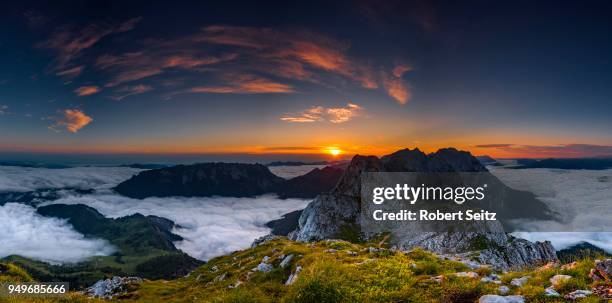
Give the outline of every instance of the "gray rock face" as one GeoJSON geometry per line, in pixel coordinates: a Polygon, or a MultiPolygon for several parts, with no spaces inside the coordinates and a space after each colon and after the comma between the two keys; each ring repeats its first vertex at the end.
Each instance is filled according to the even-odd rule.
{"type": "MultiPolygon", "coordinates": [[[[355,156],[337,185],[331,192],[319,195],[304,210],[299,219],[298,228],[288,235],[289,239],[301,241],[311,241],[334,238],[367,237],[371,236],[361,223],[361,173],[369,172],[487,172],[485,167],[469,153],[449,148],[427,155],[417,149],[405,149],[379,159],[373,156],[355,156]]],[[[538,242],[534,243],[507,235],[498,221],[487,221],[476,226],[473,232],[416,232],[411,228],[393,231],[394,246],[401,250],[408,250],[418,246],[439,254],[447,254],[477,251],[477,258],[481,263],[490,264],[497,270],[506,270],[534,266],[557,260],[556,253],[550,242],[538,242]],[[474,248],[475,243],[483,244],[487,247],[474,248]]]]}
{"type": "Polygon", "coordinates": [[[85,292],[88,296],[107,299],[111,299],[115,296],[127,290],[126,288],[129,284],[142,282],[142,279],[137,277],[120,277],[116,276],[111,279],[100,280],[90,287],[85,290],[85,292]]]}

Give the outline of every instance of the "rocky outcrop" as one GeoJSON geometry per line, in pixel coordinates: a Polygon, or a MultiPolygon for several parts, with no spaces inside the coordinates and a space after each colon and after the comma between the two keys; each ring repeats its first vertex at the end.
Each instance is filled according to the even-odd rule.
{"type": "Polygon", "coordinates": [[[116,276],[110,279],[101,280],[97,282],[93,285],[85,290],[85,292],[88,296],[96,298],[109,299],[109,300],[116,296],[121,294],[127,292],[130,285],[133,284],[141,283],[143,279],[136,277],[122,277],[116,276]]]}
{"type": "Polygon", "coordinates": [[[145,171],[138,174],[116,186],[115,191],[119,194],[133,198],[141,199],[151,197],[183,196],[190,197],[222,196],[233,197],[251,197],[271,193],[277,194],[282,198],[313,198],[320,193],[329,191],[334,187],[343,173],[342,169],[331,167],[326,167],[322,169],[317,168],[302,176],[287,180],[273,174],[266,166],[259,164],[225,163],[202,163],[204,164],[184,165],[145,171]]]}
{"type": "MultiPolygon", "coordinates": [[[[488,174],[487,169],[469,153],[450,148],[427,155],[419,150],[404,149],[381,158],[370,156],[355,156],[337,185],[331,192],[320,195],[303,210],[298,222],[298,228],[289,234],[289,238],[300,241],[310,241],[323,239],[338,238],[350,240],[373,236],[364,226],[361,221],[361,175],[367,172],[420,172],[433,173],[478,172],[488,174]]],[[[508,236],[498,221],[488,221],[475,225],[471,232],[439,232],[415,231],[411,226],[401,230],[393,230],[392,238],[397,249],[408,250],[416,246],[441,254],[475,251],[477,260],[503,270],[528,266],[534,266],[557,260],[554,248],[549,242],[533,242],[508,236]]],[[[525,204],[515,208],[522,214],[545,216],[546,206],[528,193],[516,191],[505,186],[496,178],[489,174],[492,181],[497,182],[502,191],[496,199],[502,200],[510,196],[516,197],[525,204]]]]}

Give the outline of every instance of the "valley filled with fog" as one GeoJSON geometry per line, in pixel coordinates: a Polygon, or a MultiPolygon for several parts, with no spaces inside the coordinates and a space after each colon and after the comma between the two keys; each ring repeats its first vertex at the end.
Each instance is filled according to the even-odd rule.
{"type": "MultiPolygon", "coordinates": [[[[0,228],[3,232],[0,238],[0,258],[12,255],[17,255],[53,263],[68,263],[81,261],[93,256],[112,254],[116,249],[105,240],[85,237],[73,229],[65,220],[40,216],[34,207],[55,204],[83,204],[94,208],[106,217],[117,218],[137,213],[159,216],[173,221],[178,225],[172,232],[181,236],[184,240],[175,242],[175,246],[196,259],[205,260],[237,250],[248,248],[254,240],[269,233],[270,229],[264,225],[269,221],[280,218],[283,214],[304,208],[310,201],[299,199],[279,199],[273,195],[266,195],[253,198],[232,198],[226,197],[192,198],[180,197],[133,199],[121,196],[111,191],[114,186],[143,170],[129,167],[82,167],[55,169],[9,166],[0,166],[0,193],[39,191],[58,189],[56,198],[33,206],[9,201],[0,207],[0,228]]],[[[538,169],[513,169],[490,167],[491,171],[510,187],[533,192],[555,212],[561,215],[564,225],[584,231],[600,223],[606,224],[609,220],[609,213],[604,210],[610,207],[612,194],[612,170],[593,171],[538,169]]],[[[514,235],[532,240],[551,240],[556,249],[562,249],[582,241],[586,241],[612,252],[612,234],[604,232],[552,232],[551,222],[527,222],[547,227],[541,233],[516,233],[514,235]]],[[[289,178],[304,174],[315,167],[309,166],[284,166],[271,168],[272,172],[284,178],[289,178]]]]}

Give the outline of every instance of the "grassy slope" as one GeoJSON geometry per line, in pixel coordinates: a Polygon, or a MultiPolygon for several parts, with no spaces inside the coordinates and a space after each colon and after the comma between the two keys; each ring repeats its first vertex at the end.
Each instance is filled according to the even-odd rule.
{"type": "MultiPolygon", "coordinates": [[[[465,265],[451,260],[441,260],[437,256],[421,250],[404,253],[387,250],[371,252],[364,249],[369,246],[337,241],[324,241],[316,243],[300,243],[279,239],[256,247],[213,259],[193,272],[188,277],[167,281],[163,280],[145,281],[133,291],[116,299],[122,302],[474,302],[483,294],[496,294],[498,285],[491,283],[481,283],[479,279],[454,277],[451,273],[468,270],[465,265]],[[264,256],[268,256],[275,269],[268,273],[250,271],[259,264],[264,256]],[[299,264],[303,269],[296,283],[290,286],[283,285],[290,274],[299,264]],[[278,266],[283,255],[294,254],[294,259],[285,270],[278,266]],[[430,276],[445,275],[445,281],[441,283],[430,281],[430,276]],[[239,280],[243,282],[238,288],[228,288],[239,280]],[[358,254],[350,255],[349,250],[358,254]],[[223,281],[218,279],[225,274],[223,281]]],[[[581,260],[574,269],[563,270],[556,268],[502,274],[502,280],[506,286],[512,278],[528,275],[532,277],[527,284],[519,288],[513,286],[510,293],[524,295],[529,302],[566,302],[558,298],[548,298],[542,295],[544,288],[550,285],[549,278],[556,274],[568,274],[575,277],[559,289],[562,295],[576,289],[590,289],[591,281],[588,277],[588,272],[593,266],[592,260],[581,260]]],[[[597,297],[590,297],[580,302],[598,302],[597,297]]],[[[487,267],[477,270],[482,275],[490,273],[487,267]]]]}

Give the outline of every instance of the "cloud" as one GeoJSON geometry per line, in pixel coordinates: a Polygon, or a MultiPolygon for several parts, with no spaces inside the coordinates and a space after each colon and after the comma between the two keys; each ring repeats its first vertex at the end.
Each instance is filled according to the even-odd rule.
{"type": "Polygon", "coordinates": [[[106,23],[98,24],[90,24],[76,31],[68,27],[58,28],[50,35],[48,39],[36,45],[40,48],[51,49],[58,53],[52,69],[55,71],[65,69],[70,62],[81,54],[85,50],[91,47],[97,43],[103,38],[111,34],[123,32],[133,29],[136,23],[143,19],[139,17],[131,19],[121,24],[110,24],[106,23]]]}
{"type": "Polygon", "coordinates": [[[121,88],[116,91],[118,95],[111,97],[116,100],[121,100],[129,96],[145,93],[150,91],[154,88],[148,85],[140,85],[130,86],[126,86],[121,88]]]}
{"type": "Polygon", "coordinates": [[[393,98],[397,103],[402,105],[407,103],[411,97],[411,93],[408,87],[402,79],[398,78],[386,77],[383,84],[389,96],[393,98]]]}
{"type": "Polygon", "coordinates": [[[79,96],[87,96],[95,94],[99,92],[100,92],[100,88],[97,86],[83,86],[74,90],[74,93],[78,95],[79,96]]]}
{"type": "Polygon", "coordinates": [[[514,144],[481,144],[479,145],[475,145],[475,147],[482,148],[504,148],[514,146],[514,144]]]}
{"type": "Polygon", "coordinates": [[[300,123],[308,123],[320,121],[328,121],[332,123],[343,123],[348,121],[355,117],[361,116],[365,110],[361,106],[351,103],[347,103],[346,107],[333,107],[327,108],[320,106],[315,106],[296,114],[288,114],[280,118],[282,121],[300,123]]]}
{"type": "Polygon", "coordinates": [[[312,77],[316,75],[307,69],[323,71],[349,78],[356,81],[366,88],[378,88],[374,77],[367,66],[349,58],[346,53],[348,45],[323,35],[307,31],[297,32],[282,31],[269,28],[262,28],[218,25],[203,27],[201,32],[192,37],[192,41],[227,46],[236,47],[238,52],[248,56],[253,61],[258,62],[250,67],[260,68],[264,72],[280,76],[303,80],[318,81],[312,77]],[[264,64],[262,62],[272,62],[275,64],[264,64]]]}
{"type": "Polygon", "coordinates": [[[92,256],[110,255],[116,250],[106,241],[99,239],[90,239],[77,232],[66,221],[55,218],[44,217],[36,213],[34,208],[22,204],[8,203],[0,207],[0,230],[2,230],[2,237],[0,237],[0,258],[12,255],[18,255],[52,263],[74,263],[83,261],[92,256]]]}
{"type": "Polygon", "coordinates": [[[531,240],[550,240],[556,249],[562,249],[581,242],[586,241],[612,252],[612,223],[609,215],[611,211],[610,197],[612,197],[612,182],[601,182],[600,180],[610,175],[611,170],[565,170],[531,169],[520,170],[494,167],[490,171],[505,184],[512,188],[532,192],[554,212],[558,215],[557,221],[537,221],[525,222],[521,224],[527,232],[519,232],[514,235],[531,240]]]}
{"type": "Polygon", "coordinates": [[[272,81],[268,79],[247,75],[241,75],[228,79],[227,85],[217,86],[205,86],[193,87],[187,91],[191,93],[207,93],[230,94],[250,94],[273,93],[289,93],[294,92],[294,88],[292,86],[272,81]]]}
{"type": "Polygon", "coordinates": [[[483,145],[478,145],[475,147],[488,148],[494,148],[508,153],[539,158],[564,158],[587,157],[612,156],[612,146],[606,145],[582,144],[543,145],[530,145],[508,144],[487,144],[483,145]]]}
{"type": "Polygon", "coordinates": [[[82,196],[68,196],[52,202],[67,204],[84,204],[94,208],[106,216],[116,218],[138,213],[164,217],[173,221],[182,227],[173,231],[186,240],[175,243],[177,247],[193,257],[203,260],[207,260],[217,256],[224,255],[234,251],[249,248],[254,239],[268,234],[270,230],[264,225],[271,220],[279,218],[285,213],[304,208],[309,201],[294,199],[281,200],[273,196],[265,196],[254,198],[228,198],[224,197],[206,198],[187,198],[181,197],[136,199],[132,199],[108,193],[82,196]]]}
{"type": "Polygon", "coordinates": [[[37,168],[13,166],[0,166],[0,192],[24,192],[56,188],[97,189],[107,189],[113,187],[141,171],[140,169],[121,167],[79,167],[60,169],[37,168]]]}
{"type": "Polygon", "coordinates": [[[75,133],[92,122],[94,120],[82,111],[78,109],[66,109],[61,112],[62,116],[58,118],[51,118],[57,122],[49,127],[50,129],[55,130],[59,127],[64,127],[70,132],[75,133]]]}
{"type": "Polygon", "coordinates": [[[396,65],[392,72],[395,77],[400,78],[407,72],[411,71],[414,69],[410,66],[405,64],[400,64],[396,65]]]}
{"type": "Polygon", "coordinates": [[[10,108],[6,105],[0,105],[0,115],[4,115],[8,113],[8,108],[10,108]]]}
{"type": "Polygon", "coordinates": [[[73,68],[66,69],[66,70],[59,71],[55,74],[58,76],[66,77],[69,78],[73,78],[81,74],[83,71],[85,67],[84,65],[80,65],[73,68]]]}

